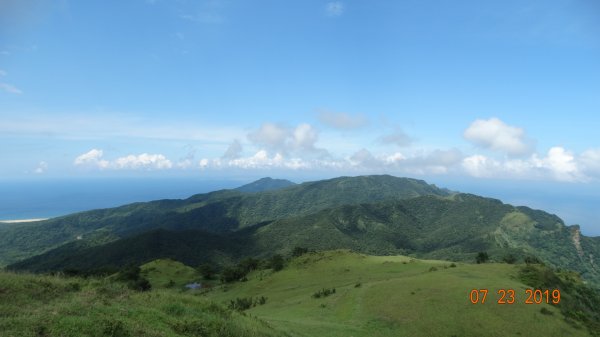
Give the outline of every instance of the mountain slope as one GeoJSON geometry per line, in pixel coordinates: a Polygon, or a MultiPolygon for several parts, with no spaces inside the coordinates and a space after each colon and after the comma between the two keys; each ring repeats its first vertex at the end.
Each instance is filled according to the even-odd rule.
{"type": "Polygon", "coordinates": [[[449,192],[428,184],[420,180],[387,176],[361,176],[357,177],[343,177],[300,184],[277,190],[252,193],[247,193],[234,190],[224,190],[196,195],[184,200],[162,200],[127,205],[115,208],[89,211],[38,222],[0,227],[0,266],[12,263],[57,247],[81,237],[85,240],[90,238],[92,242],[103,243],[138,234],[150,230],[160,228],[175,230],[195,229],[219,233],[234,231],[260,222],[313,213],[320,210],[346,204],[355,204],[383,200],[409,198],[424,195],[448,196],[449,192]]]}
{"type": "Polygon", "coordinates": [[[252,193],[268,191],[276,190],[296,185],[296,184],[288,180],[282,179],[274,179],[269,177],[265,177],[260,179],[256,181],[242,186],[234,189],[241,192],[252,193]]]}
{"type": "MultiPolygon", "coordinates": [[[[525,305],[525,289],[532,286],[522,282],[518,277],[521,266],[502,264],[453,264],[449,262],[430,260],[418,260],[403,256],[370,256],[340,251],[307,254],[295,259],[281,272],[273,273],[259,271],[248,276],[248,281],[227,285],[227,291],[216,290],[206,293],[206,298],[223,304],[237,298],[264,296],[268,298],[266,304],[249,309],[248,314],[266,321],[275,328],[283,329],[294,336],[353,336],[357,337],[430,336],[589,336],[589,332],[583,323],[566,319],[560,305],[544,304],[525,305]],[[485,304],[470,304],[469,295],[472,289],[488,289],[489,293],[485,304]],[[515,289],[516,302],[512,304],[498,304],[498,289],[515,289]],[[315,298],[311,295],[325,288],[337,290],[332,295],[315,298]]],[[[574,297],[561,290],[565,306],[569,308],[566,298],[574,297]]]]}
{"type": "Polygon", "coordinates": [[[94,247],[70,244],[12,265],[10,269],[37,271],[61,270],[67,268],[86,270],[104,267],[118,267],[130,263],[140,264],[158,258],[171,258],[192,265],[208,262],[220,263],[235,261],[244,256],[267,257],[276,253],[289,254],[294,247],[304,247],[317,250],[324,250],[345,248],[364,253],[383,255],[409,254],[419,257],[473,262],[478,252],[487,251],[493,260],[501,261],[511,256],[521,261],[527,256],[536,256],[549,265],[578,271],[587,279],[600,286],[600,271],[594,258],[598,252],[598,241],[578,234],[577,227],[566,227],[559,217],[543,212],[505,204],[497,200],[466,194],[457,194],[449,197],[425,196],[402,200],[383,201],[369,204],[347,205],[322,210],[312,214],[266,222],[231,233],[217,234],[195,230],[176,232],[162,230],[150,232],[94,247]]]}
{"type": "Polygon", "coordinates": [[[7,273],[0,270],[0,335],[4,337],[28,337],[51,336],[71,337],[88,336],[112,336],[117,337],[144,336],[183,337],[196,336],[219,337],[243,337],[290,336],[272,328],[263,321],[234,311],[200,297],[174,290],[154,290],[142,293],[128,289],[124,285],[104,279],[87,279],[7,273]]]}

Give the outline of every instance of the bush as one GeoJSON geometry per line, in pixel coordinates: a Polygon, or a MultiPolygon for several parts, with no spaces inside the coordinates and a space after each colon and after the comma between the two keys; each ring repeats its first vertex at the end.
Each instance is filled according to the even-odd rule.
{"type": "Polygon", "coordinates": [[[486,252],[479,252],[476,257],[476,260],[477,264],[486,263],[489,259],[488,253],[486,252]]]}
{"type": "Polygon", "coordinates": [[[306,248],[302,247],[295,247],[292,252],[292,256],[294,257],[298,257],[303,255],[309,252],[310,251],[306,248]]]}
{"type": "Polygon", "coordinates": [[[140,276],[137,280],[128,282],[128,285],[130,289],[140,291],[147,291],[151,290],[152,287],[150,282],[145,278],[141,277],[140,276]]]}
{"type": "Polygon", "coordinates": [[[258,305],[263,305],[267,302],[267,298],[263,296],[259,297],[255,298],[257,299],[253,299],[253,297],[241,298],[236,298],[235,300],[231,300],[228,306],[228,308],[232,310],[243,311],[249,309],[258,305]]]}
{"type": "Polygon", "coordinates": [[[503,261],[508,264],[512,264],[516,263],[517,259],[514,255],[510,254],[507,255],[503,257],[503,261]]]}
{"type": "Polygon", "coordinates": [[[200,265],[197,269],[198,271],[202,276],[205,280],[211,280],[214,278],[215,274],[215,268],[211,265],[207,263],[200,265]]]}
{"type": "Polygon", "coordinates": [[[451,263],[450,266],[450,268],[455,268],[458,266],[454,263],[451,263]]]}
{"type": "Polygon", "coordinates": [[[327,297],[328,296],[336,293],[336,289],[334,288],[328,289],[324,288],[314,293],[313,293],[312,297],[315,298],[327,297]]]}
{"type": "Polygon", "coordinates": [[[271,259],[271,268],[275,271],[279,271],[283,269],[284,267],[284,258],[279,254],[275,254],[271,259]]]}
{"type": "Polygon", "coordinates": [[[437,271],[439,269],[437,267],[433,266],[429,268],[429,272],[437,271]]]}

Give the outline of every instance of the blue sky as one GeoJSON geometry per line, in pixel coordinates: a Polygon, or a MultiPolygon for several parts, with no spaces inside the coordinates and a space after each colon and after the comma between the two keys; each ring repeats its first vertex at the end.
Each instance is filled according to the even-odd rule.
{"type": "Polygon", "coordinates": [[[278,175],[300,179],[350,174],[386,173],[431,179],[532,181],[594,184],[600,177],[600,9],[597,0],[520,1],[234,1],[216,0],[202,1],[168,0],[93,1],[8,0],[0,2],[0,177],[10,179],[147,175],[209,177],[278,175]]]}

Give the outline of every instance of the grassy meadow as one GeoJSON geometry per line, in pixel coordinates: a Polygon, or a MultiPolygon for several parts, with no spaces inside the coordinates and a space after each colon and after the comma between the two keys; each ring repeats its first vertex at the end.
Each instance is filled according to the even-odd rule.
{"type": "Polygon", "coordinates": [[[206,283],[195,269],[173,260],[160,259],[141,266],[139,274],[151,282],[152,290],[140,292],[130,289],[115,276],[85,278],[0,272],[0,335],[4,337],[43,336],[333,336],[590,336],[590,330],[582,322],[566,318],[560,308],[551,304],[524,305],[526,285],[521,282],[520,269],[524,266],[499,263],[473,264],[431,260],[420,260],[404,256],[370,256],[343,250],[308,253],[287,261],[284,269],[276,272],[271,269],[255,269],[241,281],[223,284],[216,278],[206,283]],[[516,293],[515,304],[497,304],[497,289],[514,289],[516,293]],[[485,304],[472,304],[469,299],[470,290],[483,288],[490,290],[485,304]],[[185,283],[194,281],[210,284],[210,288],[190,291],[184,288],[185,283]],[[240,309],[231,302],[250,302],[249,309],[240,309]]]}

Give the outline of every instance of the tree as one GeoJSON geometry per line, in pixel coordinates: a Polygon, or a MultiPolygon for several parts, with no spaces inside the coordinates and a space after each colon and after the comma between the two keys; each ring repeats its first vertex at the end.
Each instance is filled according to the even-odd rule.
{"type": "Polygon", "coordinates": [[[489,257],[487,252],[479,252],[476,258],[476,262],[479,264],[487,262],[489,259],[489,257]]]}
{"type": "Polygon", "coordinates": [[[205,280],[210,280],[214,278],[215,274],[215,268],[211,265],[207,263],[200,265],[197,269],[198,271],[202,276],[205,280]]]}
{"type": "Polygon", "coordinates": [[[504,256],[503,260],[504,262],[509,264],[513,264],[517,261],[517,257],[512,254],[507,254],[509,255],[504,256]]]}
{"type": "Polygon", "coordinates": [[[275,271],[279,271],[283,269],[284,265],[284,258],[279,254],[275,254],[271,259],[271,268],[275,271]]]}

